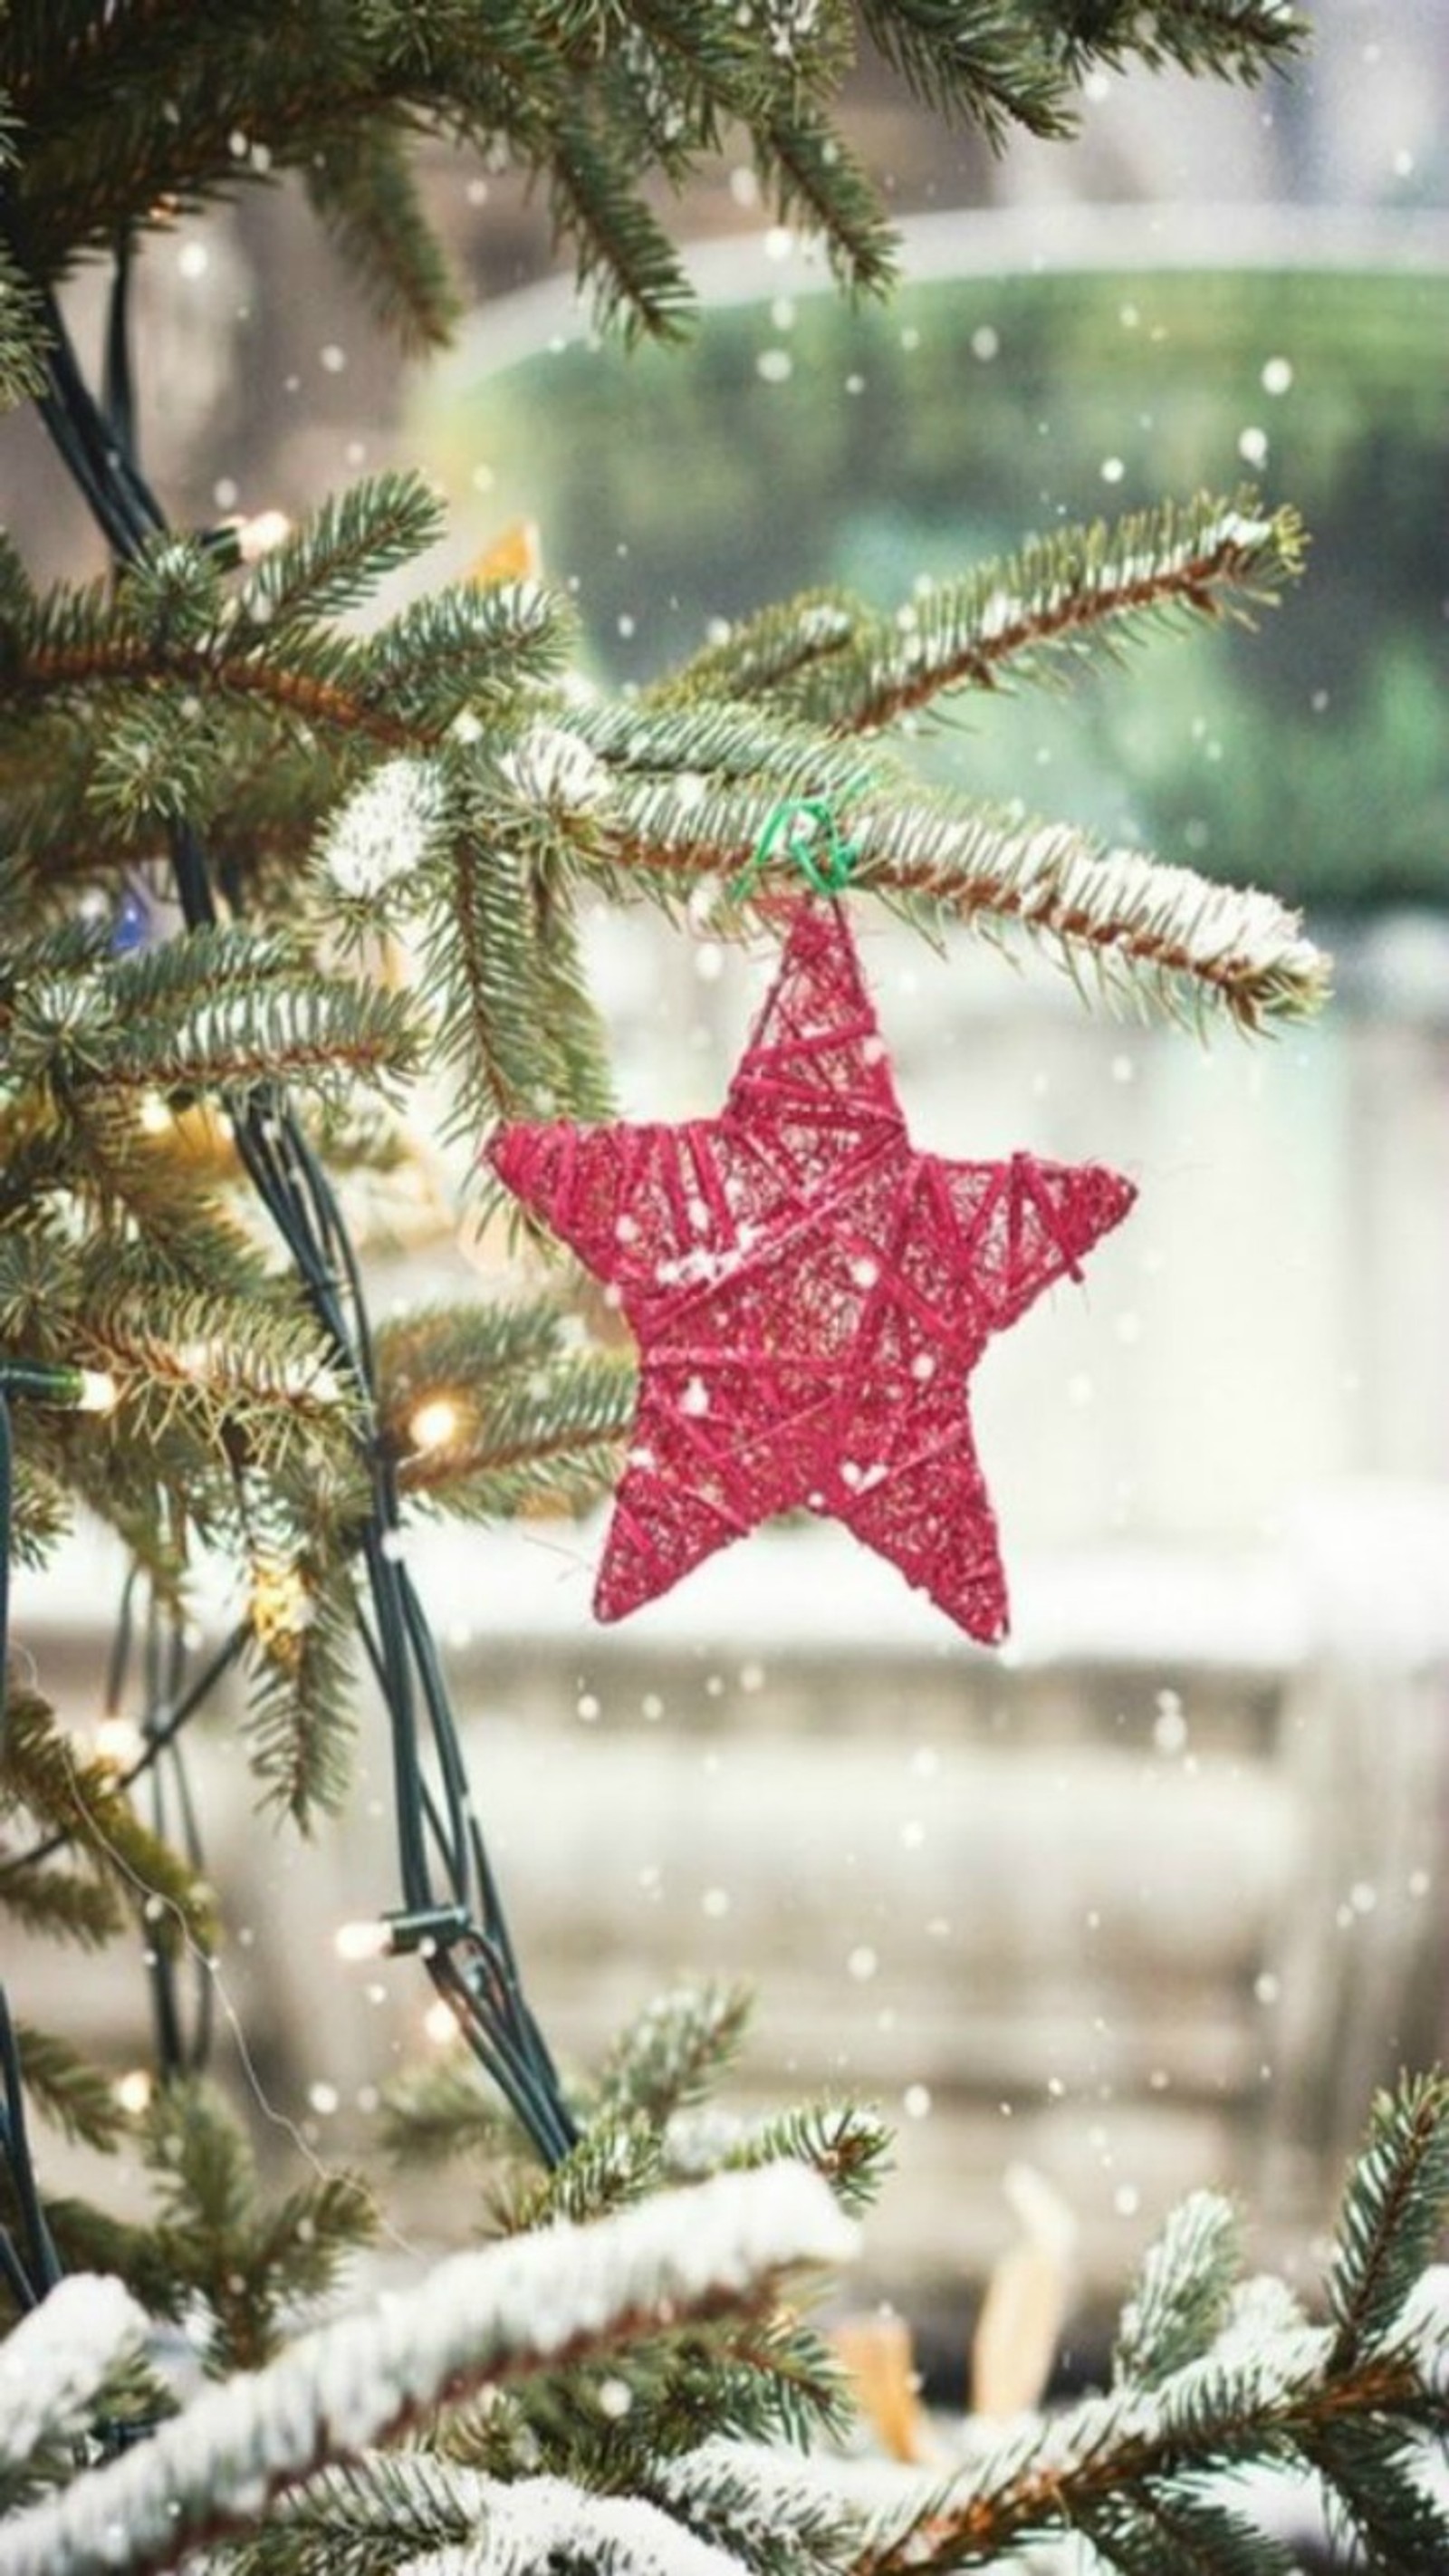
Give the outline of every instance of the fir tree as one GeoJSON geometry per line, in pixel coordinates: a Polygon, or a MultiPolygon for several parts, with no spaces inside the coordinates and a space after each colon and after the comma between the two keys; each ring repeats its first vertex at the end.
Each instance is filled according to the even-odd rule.
{"type": "MultiPolygon", "coordinates": [[[[246,2576],[614,2568],[801,2576],[992,2565],[1069,2535],[1092,2565],[1269,2576],[1284,2556],[1248,2517],[1241,2474],[1283,2462],[1312,2477],[1372,2565],[1427,2569],[1444,2549],[1418,2446],[1443,2429],[1443,2323],[1426,2268],[1449,2181],[1449,2095],[1434,2081],[1383,2102],[1349,2184],[1323,2324],[1274,2284],[1240,2283],[1234,2213],[1201,2195],[1170,2224],[1126,2311],[1110,2390],[926,2481],[843,2459],[846,2395],[799,2295],[817,2268],[844,2260],[887,2148],[868,2115],[814,2104],[750,2128],[694,2115],[740,2032],[740,1999],[708,1991],[649,2011],[591,2083],[565,2088],[529,2008],[469,1791],[437,1654],[398,1543],[412,1515],[576,1507],[612,1474],[632,1404],[628,1365],[574,1339],[569,1294],[415,1312],[374,1332],[338,1188],[407,1152],[396,1110],[423,1061],[447,1066],[461,1130],[519,1113],[604,1114],[610,1074],[577,938],[580,899],[627,894],[676,910],[696,886],[730,884],[741,924],[789,874],[783,847],[741,888],[739,867],[789,798],[839,813],[862,894],[1035,941],[1108,993],[1253,1029],[1318,1007],[1327,964],[1277,903],[915,786],[890,730],[944,694],[1065,673],[1178,625],[1252,613],[1299,570],[1299,527],[1242,492],[1045,539],[940,586],[904,620],[823,593],[760,613],[627,703],[570,686],[567,602],[524,579],[457,584],[366,628],[352,614],[439,533],[433,496],[406,473],[356,484],[291,532],[172,529],[145,477],[131,384],[127,288],[137,248],[168,212],[293,169],[404,346],[442,340],[453,298],[409,169],[419,131],[533,172],[599,309],[627,333],[674,337],[688,327],[688,282],[644,179],[680,181],[729,134],[747,136],[771,202],[821,237],[846,287],[889,285],[889,228],[832,115],[857,29],[843,2],[320,0],[303,12],[268,0],[13,0],[1,18],[0,388],[37,409],[106,542],[98,578],[38,594],[9,542],[0,554],[0,1499],[10,1552],[40,1563],[78,1507],[109,1525],[135,1568],[120,1648],[143,1662],[145,1742],[129,1772],[77,1755],[36,1679],[9,1671],[0,1762],[0,1909],[82,1947],[142,1929],[153,1997],[158,2083],[132,2110],[60,2038],[0,2019],[0,2576],[193,2564],[246,2576]],[[402,1900],[383,1937],[421,1955],[473,2055],[394,2091],[386,2128],[399,2152],[491,2157],[497,2241],[359,2320],[295,2331],[374,2220],[367,2194],[335,2176],[269,2205],[244,2138],[204,2079],[211,1907],[196,1861],[145,1823],[136,1793],[178,1760],[186,1721],[231,1664],[246,1668],[257,1778],[299,1827],[341,1803],[358,1682],[370,1672],[391,1732],[402,1900]],[[26,2100],[73,2136],[139,2153],[155,2179],[147,2225],[43,2196],[26,2100]],[[247,1610],[199,1670],[182,1643],[188,1573],[204,1551],[246,1569],[247,1610]],[[92,257],[114,266],[103,384],[88,384],[65,323],[64,281],[92,257]],[[168,885],[185,927],[160,945],[126,946],[123,890],[168,885]],[[164,2370],[166,2318],[215,2384],[198,2394],[164,2370]],[[400,996],[376,965],[394,935],[423,959],[421,983],[400,996]]],[[[1304,30],[1280,0],[864,0],[859,29],[931,104],[988,132],[1066,136],[1083,75],[1134,59],[1248,80],[1287,61],[1304,30]]]]}

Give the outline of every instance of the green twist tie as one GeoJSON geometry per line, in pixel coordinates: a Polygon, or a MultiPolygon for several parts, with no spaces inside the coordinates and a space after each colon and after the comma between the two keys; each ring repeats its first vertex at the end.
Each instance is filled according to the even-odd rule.
{"type": "Polygon", "coordinates": [[[785,854],[799,866],[811,886],[820,894],[835,895],[845,886],[859,854],[855,845],[843,836],[830,801],[826,797],[786,798],[773,810],[760,834],[750,861],[730,889],[735,901],[743,899],[779,843],[783,843],[785,854]],[[816,847],[821,833],[825,841],[823,852],[816,847]]]}

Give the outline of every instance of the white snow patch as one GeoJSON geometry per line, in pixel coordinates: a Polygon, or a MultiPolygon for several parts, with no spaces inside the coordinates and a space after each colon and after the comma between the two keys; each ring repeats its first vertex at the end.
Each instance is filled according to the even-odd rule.
{"type": "Polygon", "coordinates": [[[441,778],[432,763],[404,755],[381,765],[344,803],[326,826],[321,843],[321,862],[339,891],[364,899],[374,896],[421,865],[444,817],[445,797],[441,778]]]}
{"type": "Polygon", "coordinates": [[[54,2439],[78,2424],[117,2358],[140,2347],[149,2331],[148,2319],[118,2279],[103,2275],[77,2274],[62,2280],[0,2345],[0,2467],[21,2466],[46,2438],[54,2439]]]}

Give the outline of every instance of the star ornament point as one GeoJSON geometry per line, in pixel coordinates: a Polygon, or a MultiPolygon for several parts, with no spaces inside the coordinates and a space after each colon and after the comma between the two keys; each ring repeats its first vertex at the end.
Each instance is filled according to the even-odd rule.
{"type": "Polygon", "coordinates": [[[486,1157],[503,1183],[609,1287],[639,1345],[640,1395],[593,1603],[601,1620],[616,1620],[664,1592],[707,1556],[777,1514],[802,1508],[841,1520],[980,1643],[997,1644],[1007,1631],[1007,1597],[994,1514],[977,1458],[967,1398],[968,1377],[988,1344],[1060,1277],[1080,1278],[1085,1253],[1128,1213],[1133,1184],[1099,1165],[1065,1165],[1018,1153],[1003,1161],[955,1161],[912,1146],[844,910],[834,899],[795,907],[778,969],[718,1116],[676,1124],[512,1125],[493,1137],[486,1157]]]}

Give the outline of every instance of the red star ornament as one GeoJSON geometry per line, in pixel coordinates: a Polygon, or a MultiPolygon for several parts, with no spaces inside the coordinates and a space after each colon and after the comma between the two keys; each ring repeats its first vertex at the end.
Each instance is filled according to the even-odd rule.
{"type": "Polygon", "coordinates": [[[846,918],[835,900],[796,905],[779,968],[718,1118],[635,1125],[523,1124],[500,1130],[486,1156],[503,1183],[610,1286],[639,1345],[639,1401],[593,1604],[600,1620],[614,1621],[669,1589],[701,1560],[775,1514],[802,1507],[840,1519],[977,1640],[997,1643],[1007,1631],[1007,1596],[994,1515],[975,1452],[965,1386],[991,1335],[1007,1328],[1128,1212],[1132,1184],[1097,1165],[1068,1166],[1018,1153],[1005,1162],[956,1162],[912,1147],[846,918]]]}

